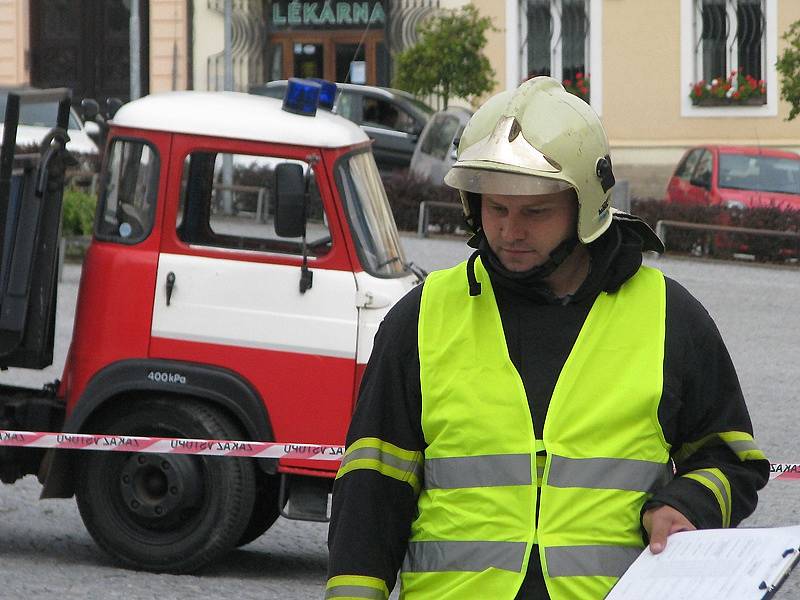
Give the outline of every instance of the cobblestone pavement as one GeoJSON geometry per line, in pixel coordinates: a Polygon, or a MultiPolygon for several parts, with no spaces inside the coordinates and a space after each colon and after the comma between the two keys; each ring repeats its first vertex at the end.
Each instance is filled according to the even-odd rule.
{"type": "MultiPolygon", "coordinates": [[[[38,501],[40,487],[32,476],[12,486],[0,486],[0,598],[31,596],[44,600],[79,597],[136,600],[167,600],[191,597],[253,599],[301,599],[322,597],[327,556],[325,545],[327,529],[325,524],[292,522],[282,519],[265,535],[196,576],[157,575],[120,569],[95,546],[82,524],[73,499],[38,501]]],[[[797,434],[800,371],[797,367],[800,330],[800,269],[761,267],[753,265],[664,258],[647,261],[680,281],[703,302],[716,321],[727,342],[747,397],[759,442],[774,462],[800,462],[800,438],[797,434]]],[[[28,373],[13,369],[0,374],[0,383],[37,387],[59,377],[68,346],[80,268],[67,264],[60,290],[55,366],[43,372],[28,373]]],[[[762,492],[759,507],[745,526],[800,525],[800,481],[773,482],[762,492]]],[[[459,240],[421,240],[404,236],[408,258],[427,269],[442,268],[466,258],[469,249],[459,240]]],[[[789,599],[800,598],[800,572],[795,572],[777,597],[789,599]]]]}

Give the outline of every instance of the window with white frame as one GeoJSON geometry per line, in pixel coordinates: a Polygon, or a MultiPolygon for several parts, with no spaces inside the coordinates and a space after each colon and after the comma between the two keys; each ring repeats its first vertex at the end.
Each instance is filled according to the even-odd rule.
{"type": "Polygon", "coordinates": [[[522,27],[524,35],[522,47],[523,67],[528,78],[541,75],[547,75],[563,81],[567,89],[588,101],[589,97],[590,11],[590,0],[522,0],[522,27]]]}
{"type": "Polygon", "coordinates": [[[694,82],[707,88],[716,85],[720,97],[723,93],[720,87],[726,88],[723,94],[728,98],[738,99],[740,86],[747,85],[754,93],[747,93],[754,104],[766,103],[766,90],[764,83],[766,72],[766,0],[694,0],[694,57],[695,75],[694,82]]]}
{"type": "Polygon", "coordinates": [[[779,102],[778,76],[776,66],[779,35],[778,26],[778,0],[679,0],[681,19],[681,116],[704,118],[771,117],[778,116],[779,102]]]}

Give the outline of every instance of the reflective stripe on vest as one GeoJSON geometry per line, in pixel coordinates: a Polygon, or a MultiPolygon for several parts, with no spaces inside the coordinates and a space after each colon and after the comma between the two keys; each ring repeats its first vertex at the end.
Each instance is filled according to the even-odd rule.
{"type": "Polygon", "coordinates": [[[549,577],[555,577],[593,576],[606,577],[620,577],[643,550],[639,547],[587,545],[583,546],[557,546],[545,548],[549,577]]]}
{"type": "MultiPolygon", "coordinates": [[[[456,571],[477,572],[492,568],[513,571],[520,571],[525,554],[525,543],[520,542],[431,541],[409,543],[403,569],[417,572],[456,571]]],[[[590,576],[620,577],[641,552],[641,547],[587,545],[551,547],[545,549],[550,577],[590,576]]]]}
{"type": "MultiPolygon", "coordinates": [[[[650,492],[661,487],[671,479],[671,467],[660,463],[627,459],[592,458],[588,459],[574,459],[553,455],[551,465],[551,475],[547,484],[557,487],[577,487],[601,489],[615,489],[650,492]]],[[[425,489],[444,489],[520,485],[527,485],[531,483],[530,455],[491,455],[427,459],[424,466],[425,489]]],[[[541,479],[544,471],[545,456],[537,456],[537,479],[541,479]]]]}
{"type": "Polygon", "coordinates": [[[669,449],[657,418],[663,383],[665,292],[662,273],[643,267],[614,294],[599,294],[558,377],[544,425],[544,440],[536,440],[524,386],[510,359],[490,279],[478,259],[474,271],[483,288],[479,296],[469,297],[465,265],[430,275],[423,289],[419,322],[420,383],[422,394],[422,427],[426,442],[425,475],[401,577],[404,600],[427,599],[454,600],[466,597],[513,598],[522,583],[533,543],[538,539],[543,574],[552,600],[600,600],[643,547],[639,517],[644,501],[670,476],[669,449]],[[533,518],[537,510],[536,479],[542,481],[538,531],[533,518]]]}
{"type": "Polygon", "coordinates": [[[429,489],[443,489],[498,486],[531,485],[531,454],[508,455],[472,456],[445,458],[433,458],[425,460],[424,467],[424,488],[429,489]]]}
{"type": "Polygon", "coordinates": [[[521,570],[525,556],[526,542],[449,541],[423,541],[409,543],[403,570],[418,572],[458,571],[467,572],[479,572],[491,568],[517,572],[521,570]]]}
{"type": "Polygon", "coordinates": [[[553,455],[552,458],[550,476],[547,482],[550,486],[566,488],[575,487],[602,489],[613,489],[648,492],[661,487],[673,477],[671,467],[661,463],[628,459],[592,458],[576,459],[553,455]]]}

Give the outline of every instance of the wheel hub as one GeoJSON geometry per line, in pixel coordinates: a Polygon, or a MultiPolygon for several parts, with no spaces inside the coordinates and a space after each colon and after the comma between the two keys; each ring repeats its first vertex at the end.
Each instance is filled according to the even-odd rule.
{"type": "Polygon", "coordinates": [[[160,520],[172,515],[179,514],[195,505],[201,500],[202,490],[202,474],[197,460],[190,456],[149,454],[131,454],[120,471],[119,484],[122,498],[128,509],[138,517],[147,520],[160,520]]]}

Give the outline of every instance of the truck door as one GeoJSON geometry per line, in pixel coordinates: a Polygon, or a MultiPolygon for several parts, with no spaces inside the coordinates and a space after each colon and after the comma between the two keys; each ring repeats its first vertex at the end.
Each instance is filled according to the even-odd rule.
{"type": "Polygon", "coordinates": [[[65,149],[70,100],[70,92],[65,89],[9,93],[1,101],[4,118],[2,149],[0,153],[0,367],[45,368],[52,363],[55,324],[58,245],[65,168],[72,159],[65,149]],[[42,156],[15,157],[17,127],[21,108],[27,103],[41,103],[43,112],[50,110],[49,120],[57,125],[42,142],[42,156]]]}
{"type": "Polygon", "coordinates": [[[150,356],[213,365],[232,370],[254,386],[265,402],[276,439],[312,443],[342,443],[348,426],[354,384],[357,330],[356,285],[340,229],[336,225],[330,193],[307,159],[308,151],[288,158],[277,153],[267,156],[245,151],[217,152],[193,151],[186,140],[176,135],[171,173],[181,174],[171,179],[154,302],[150,356]],[[300,290],[302,240],[282,238],[276,234],[272,215],[275,166],[288,161],[300,165],[309,176],[307,237],[308,267],[313,273],[313,286],[302,294],[300,290]]]}

